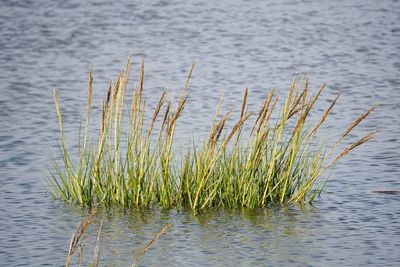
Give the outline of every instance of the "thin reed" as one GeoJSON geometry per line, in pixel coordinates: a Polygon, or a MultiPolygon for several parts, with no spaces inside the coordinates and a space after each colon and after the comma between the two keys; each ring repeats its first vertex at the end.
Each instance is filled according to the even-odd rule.
{"type": "MultiPolygon", "coordinates": [[[[72,235],[68,251],[67,260],[65,266],[67,267],[74,263],[81,267],[84,260],[84,255],[89,253],[83,253],[84,246],[86,248],[86,241],[90,226],[93,221],[93,217],[95,216],[96,210],[92,209],[86,217],[84,217],[77,227],[76,232],[72,235]],[[73,256],[78,250],[78,256],[75,262],[72,260],[73,256]]],[[[174,226],[168,222],[150,241],[143,245],[134,252],[134,258],[132,266],[138,266],[146,253],[150,248],[154,246],[157,241],[174,226]]],[[[99,266],[100,262],[100,237],[102,230],[104,219],[102,219],[97,230],[97,234],[95,240],[93,256],[92,261],[85,263],[89,266],[95,267],[99,266]]]]}
{"type": "Polygon", "coordinates": [[[132,267],[136,266],[138,265],[145,254],[160,238],[163,235],[169,230],[172,228],[172,224],[170,224],[168,223],[142,248],[136,252],[136,254],[134,258],[134,262],[132,265],[132,267]]]}
{"type": "Polygon", "coordinates": [[[52,159],[49,179],[52,191],[57,197],[86,206],[99,205],[114,205],[150,207],[156,205],[166,208],[189,208],[196,212],[201,209],[219,206],[234,208],[239,207],[264,207],[273,204],[312,202],[321,191],[325,182],[320,179],[331,166],[354,149],[372,138],[376,133],[369,133],[342,151],[336,151],[338,146],[375,108],[368,110],[353,122],[334,144],[320,143],[316,137],[316,133],[325,122],[336,104],[338,97],[333,100],[314,125],[308,125],[309,118],[315,104],[324,90],[323,84],[313,96],[309,91],[308,79],[295,78],[291,84],[287,96],[281,104],[274,90],[268,94],[260,110],[251,113],[247,109],[248,89],[244,93],[239,118],[233,118],[232,113],[220,114],[221,100],[209,133],[202,144],[195,144],[184,154],[178,154],[174,149],[174,139],[176,125],[186,105],[189,83],[193,69],[193,65],[176,104],[167,100],[167,90],[162,93],[149,121],[145,118],[146,105],[143,96],[144,74],[144,62],[142,61],[139,84],[133,86],[133,92],[130,99],[130,107],[126,109],[127,95],[127,86],[131,69],[131,59],[129,58],[125,69],[119,73],[115,82],[111,82],[102,104],[101,120],[99,126],[99,134],[97,139],[89,138],[89,132],[93,74],[89,72],[88,98],[83,140],[81,140],[78,155],[71,155],[67,148],[59,102],[56,90],[53,92],[61,135],[60,146],[61,160],[52,159]],[[226,127],[232,119],[233,127],[226,127]]]}
{"type": "MultiPolygon", "coordinates": [[[[95,213],[95,209],[92,209],[86,217],[82,219],[75,232],[72,236],[70,242],[69,248],[68,251],[67,260],[65,266],[68,267],[70,264],[72,257],[75,253],[77,250],[78,252],[78,265],[81,266],[82,258],[82,252],[86,238],[86,234],[90,225],[92,221],[93,216],[95,213]]],[[[97,248],[97,243],[96,245],[96,250],[97,248]]],[[[96,266],[98,265],[94,265],[92,266],[96,266]]],[[[99,235],[98,238],[99,240],[99,235]]]]}

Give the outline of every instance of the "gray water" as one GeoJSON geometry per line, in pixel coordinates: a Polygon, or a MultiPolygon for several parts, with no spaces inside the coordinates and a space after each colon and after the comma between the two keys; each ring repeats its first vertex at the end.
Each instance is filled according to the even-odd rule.
{"type": "MultiPolygon", "coordinates": [[[[395,0],[379,1],[294,1],[282,0],[260,1],[97,1],[1,0],[0,7],[0,266],[61,266],[65,261],[70,237],[85,211],[53,199],[47,193],[44,175],[49,164],[50,151],[57,152],[57,124],[51,92],[53,86],[58,89],[69,140],[73,143],[85,106],[87,69],[92,65],[95,77],[94,106],[98,108],[109,79],[115,78],[118,70],[123,67],[128,54],[132,52],[135,80],[141,58],[145,57],[146,67],[145,93],[151,106],[165,87],[173,93],[181,88],[191,64],[196,62],[188,105],[177,130],[181,137],[204,133],[220,96],[225,94],[225,109],[239,107],[243,90],[247,85],[250,90],[249,104],[258,106],[269,90],[275,88],[280,95],[285,93],[294,74],[307,73],[314,91],[325,80],[329,86],[320,103],[325,105],[340,92],[341,98],[323,133],[335,136],[372,105],[380,106],[344,143],[343,147],[371,130],[380,130],[378,137],[354,152],[334,168],[326,190],[312,206],[247,211],[212,210],[196,216],[184,211],[154,209],[146,211],[100,211],[95,219],[94,230],[104,217],[101,241],[101,266],[130,266],[135,251],[149,240],[168,222],[174,226],[145,255],[141,263],[147,266],[324,266],[396,266],[400,261],[400,195],[376,194],[376,189],[400,189],[400,2],[395,0]]],[[[87,258],[91,258],[90,246],[87,250],[87,258]]]]}

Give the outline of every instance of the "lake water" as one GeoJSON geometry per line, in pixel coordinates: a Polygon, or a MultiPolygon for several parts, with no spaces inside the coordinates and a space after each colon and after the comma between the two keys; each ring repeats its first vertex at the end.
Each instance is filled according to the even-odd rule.
{"type": "MultiPolygon", "coordinates": [[[[342,145],[348,145],[356,138],[374,129],[380,130],[378,137],[354,152],[336,166],[330,178],[326,192],[311,206],[249,211],[211,210],[194,217],[191,213],[173,210],[127,211],[100,211],[93,224],[96,228],[103,217],[104,222],[101,240],[101,266],[131,266],[135,250],[150,240],[167,222],[174,226],[145,255],[141,263],[146,266],[394,266],[400,262],[400,194],[375,194],[378,189],[400,189],[400,2],[395,0],[301,1],[290,0],[252,1],[99,1],[1,0],[0,8],[0,266],[60,266],[64,264],[71,235],[84,213],[81,209],[53,199],[46,193],[45,175],[51,151],[56,152],[58,129],[51,91],[55,85],[58,89],[68,137],[73,144],[85,106],[87,69],[92,65],[95,77],[94,105],[98,107],[109,79],[114,79],[129,53],[133,54],[133,73],[137,79],[139,61],[144,57],[146,62],[145,94],[151,106],[165,86],[173,93],[182,87],[186,74],[192,62],[196,62],[189,101],[179,126],[180,137],[204,133],[220,96],[225,95],[225,108],[239,108],[243,88],[250,87],[250,104],[257,107],[270,89],[275,88],[284,95],[295,73],[307,73],[314,89],[326,80],[329,87],[320,102],[325,105],[340,92],[341,98],[323,133],[334,135],[343,130],[360,114],[374,104],[380,107],[342,145]]],[[[92,252],[88,247],[87,257],[91,258],[92,252]]]]}

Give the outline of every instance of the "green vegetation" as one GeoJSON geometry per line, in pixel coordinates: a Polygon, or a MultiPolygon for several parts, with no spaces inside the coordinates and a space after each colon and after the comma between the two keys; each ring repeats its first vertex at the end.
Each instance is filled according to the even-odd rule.
{"type": "Polygon", "coordinates": [[[249,90],[245,90],[239,116],[234,123],[232,128],[226,129],[227,120],[231,119],[231,112],[224,115],[219,114],[221,103],[218,108],[209,134],[201,145],[195,144],[184,155],[178,154],[173,148],[175,127],[185,107],[188,95],[188,84],[194,67],[190,71],[185,85],[175,107],[167,98],[167,91],[163,92],[155,108],[151,120],[145,120],[145,102],[143,98],[144,66],[142,61],[140,81],[134,88],[129,109],[125,106],[127,89],[131,66],[130,58],[125,70],[120,72],[115,83],[111,83],[102,106],[102,116],[99,135],[95,141],[89,138],[93,73],[89,72],[87,113],[83,139],[80,144],[78,160],[71,160],[66,143],[58,97],[54,89],[54,96],[61,134],[60,149],[62,161],[58,161],[52,156],[53,166],[50,171],[49,179],[52,191],[57,197],[86,206],[99,205],[114,205],[150,207],[156,205],[166,208],[174,207],[191,209],[195,212],[204,208],[220,206],[233,208],[240,207],[264,207],[271,204],[312,201],[321,191],[324,185],[319,178],[335,163],[355,148],[371,139],[376,133],[369,133],[335,156],[335,148],[357,125],[369,115],[373,108],[363,114],[331,145],[324,143],[317,145],[316,133],[326,120],[339,98],[334,99],[315,125],[308,127],[305,122],[326,85],[321,86],[315,95],[310,95],[308,79],[294,79],[282,105],[278,105],[278,97],[271,91],[258,112],[247,112],[246,102],[249,90]]]}

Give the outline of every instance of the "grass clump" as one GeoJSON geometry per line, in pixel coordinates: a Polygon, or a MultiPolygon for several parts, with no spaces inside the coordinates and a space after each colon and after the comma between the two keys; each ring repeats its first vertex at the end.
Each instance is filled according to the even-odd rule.
{"type": "Polygon", "coordinates": [[[127,85],[131,69],[131,62],[129,57],[125,70],[120,72],[115,82],[111,82],[102,106],[102,114],[98,139],[92,140],[89,135],[93,75],[90,70],[89,75],[87,114],[83,138],[80,142],[78,160],[71,160],[66,144],[58,97],[54,89],[54,97],[61,135],[60,148],[62,162],[58,161],[52,156],[53,167],[50,171],[50,182],[53,193],[68,202],[74,202],[85,206],[98,205],[113,205],[149,207],[158,205],[164,208],[183,207],[197,211],[204,208],[220,206],[231,207],[264,207],[270,204],[312,201],[321,191],[324,185],[318,179],[335,163],[355,148],[371,139],[376,133],[369,133],[335,156],[334,152],[339,143],[363,120],[367,117],[374,108],[369,109],[350,125],[337,141],[330,145],[323,143],[319,145],[315,137],[317,132],[327,119],[338,99],[334,99],[313,127],[309,127],[306,123],[314,106],[324,89],[324,83],[314,95],[309,94],[309,83],[307,79],[294,79],[290,86],[289,91],[282,105],[278,105],[278,97],[273,90],[267,96],[259,112],[247,112],[248,89],[245,90],[239,116],[234,123],[232,128],[226,129],[227,121],[232,117],[230,112],[220,115],[220,102],[209,134],[201,145],[194,144],[184,155],[177,155],[173,148],[175,127],[184,109],[188,96],[188,86],[193,70],[192,66],[185,85],[175,106],[167,98],[167,90],[162,93],[150,120],[145,120],[146,105],[143,98],[144,62],[142,62],[139,84],[134,87],[129,109],[125,103],[127,98],[127,85]]]}

